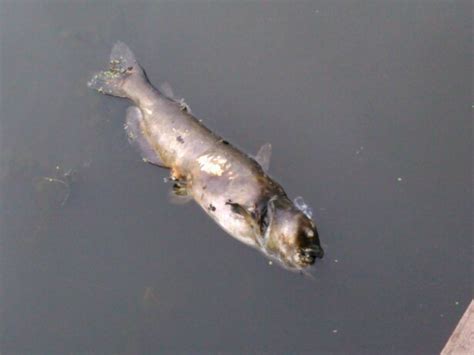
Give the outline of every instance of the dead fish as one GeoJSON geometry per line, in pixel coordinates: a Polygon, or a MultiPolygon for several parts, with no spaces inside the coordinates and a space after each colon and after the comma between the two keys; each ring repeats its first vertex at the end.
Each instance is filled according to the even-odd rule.
{"type": "Polygon", "coordinates": [[[282,187],[268,175],[271,150],[271,144],[264,145],[254,157],[247,155],[210,130],[192,115],[188,105],[181,99],[175,98],[168,86],[160,91],[152,85],[130,49],[122,42],[117,42],[112,49],[108,69],[95,74],[88,83],[89,87],[105,94],[129,99],[135,104],[127,109],[125,128],[130,141],[138,147],[144,161],[170,170],[170,178],[173,182],[173,193],[183,199],[194,199],[210,217],[228,233],[245,244],[256,248],[288,269],[301,270],[314,263],[317,258],[322,258],[324,253],[321,246],[316,226],[311,217],[309,207],[299,198],[294,202],[290,200],[282,187]]]}

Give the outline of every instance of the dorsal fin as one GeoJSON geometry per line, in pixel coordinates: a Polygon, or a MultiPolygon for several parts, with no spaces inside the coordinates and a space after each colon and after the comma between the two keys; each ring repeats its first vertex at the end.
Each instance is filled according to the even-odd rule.
{"type": "Polygon", "coordinates": [[[162,82],[159,87],[159,91],[166,97],[174,100],[175,98],[173,90],[169,82],[162,82]]]}
{"type": "Polygon", "coordinates": [[[269,169],[272,150],[272,147],[270,143],[265,143],[267,144],[262,145],[255,157],[255,160],[260,164],[264,171],[268,171],[269,169]]]}
{"type": "Polygon", "coordinates": [[[175,95],[171,86],[168,82],[162,82],[159,87],[159,91],[166,97],[171,100],[179,104],[182,110],[186,112],[191,113],[191,110],[189,106],[185,101],[183,98],[179,98],[175,95]]]}

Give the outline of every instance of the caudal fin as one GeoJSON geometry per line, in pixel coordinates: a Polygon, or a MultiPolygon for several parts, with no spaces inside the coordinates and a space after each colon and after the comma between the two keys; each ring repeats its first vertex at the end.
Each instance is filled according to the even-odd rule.
{"type": "Polygon", "coordinates": [[[96,90],[101,93],[114,96],[123,97],[127,97],[127,94],[123,88],[123,84],[129,76],[138,74],[143,76],[143,71],[137,62],[133,53],[125,43],[118,41],[113,47],[110,55],[109,66],[107,70],[96,73],[88,83],[89,87],[96,90]]]}

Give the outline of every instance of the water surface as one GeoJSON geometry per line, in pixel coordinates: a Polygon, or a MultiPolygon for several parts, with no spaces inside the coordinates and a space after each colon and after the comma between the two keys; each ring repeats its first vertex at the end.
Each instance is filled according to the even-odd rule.
{"type": "Polygon", "coordinates": [[[353,2],[348,1],[226,4],[215,2],[126,3],[37,1],[23,2],[3,1],[0,6],[1,60],[0,206],[1,240],[0,348],[2,353],[148,353],[197,350],[284,353],[308,351],[324,354],[435,353],[440,350],[472,297],[471,9],[469,1],[353,2]],[[85,86],[91,73],[104,67],[114,41],[123,40],[133,49],[154,83],[168,81],[204,123],[251,154],[268,141],[274,146],[270,171],[292,197],[300,195],[312,206],[326,255],[313,269],[314,281],[270,264],[263,256],[226,235],[195,205],[178,206],[169,203],[165,171],[142,163],[138,154],[128,145],[123,125],[127,102],[99,95],[85,86]]]}

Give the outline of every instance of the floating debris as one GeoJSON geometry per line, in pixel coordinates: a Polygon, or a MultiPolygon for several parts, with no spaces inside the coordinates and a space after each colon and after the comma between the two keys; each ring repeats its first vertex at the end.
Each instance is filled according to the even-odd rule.
{"type": "Polygon", "coordinates": [[[41,207],[50,209],[53,208],[63,207],[67,202],[71,193],[71,184],[73,183],[75,172],[71,169],[64,171],[60,166],[56,166],[52,176],[44,176],[35,178],[35,189],[37,193],[37,198],[41,207]]]}

